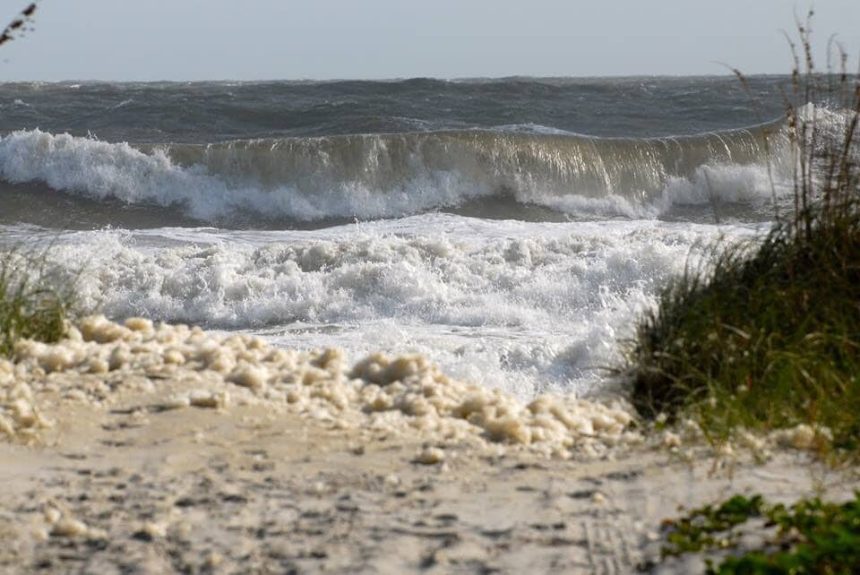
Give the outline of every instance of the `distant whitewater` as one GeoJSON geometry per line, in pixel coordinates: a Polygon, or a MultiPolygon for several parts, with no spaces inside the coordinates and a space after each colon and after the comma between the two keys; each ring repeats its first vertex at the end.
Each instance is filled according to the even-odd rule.
{"type": "Polygon", "coordinates": [[[749,92],[727,78],[593,79],[355,82],[132,84],[0,84],[0,242],[54,241],[52,258],[80,281],[83,298],[118,319],[134,315],[262,335],[276,345],[306,348],[334,345],[356,355],[375,350],[425,353],[455,376],[528,395],[547,389],[600,390],[608,367],[618,360],[618,342],[631,334],[636,315],[652,303],[661,283],[697,257],[693,247],[720,237],[745,238],[767,225],[790,196],[791,157],[786,156],[780,91],[788,78],[752,78],[749,92]]]}

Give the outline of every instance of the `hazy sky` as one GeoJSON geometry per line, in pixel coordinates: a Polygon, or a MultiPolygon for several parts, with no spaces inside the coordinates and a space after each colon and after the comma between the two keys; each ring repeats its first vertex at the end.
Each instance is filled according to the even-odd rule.
{"type": "MultiPolygon", "coordinates": [[[[790,57],[780,30],[793,28],[795,6],[803,14],[808,4],[787,0],[295,0],[41,0],[33,33],[0,49],[0,80],[136,80],[396,78],[405,77],[581,76],[727,73],[717,62],[725,62],[751,73],[781,73],[789,71],[790,57]]],[[[855,59],[860,49],[860,0],[818,0],[814,27],[821,47],[834,32],[855,59]]],[[[0,14],[6,23],[27,0],[2,0],[0,14]]]]}

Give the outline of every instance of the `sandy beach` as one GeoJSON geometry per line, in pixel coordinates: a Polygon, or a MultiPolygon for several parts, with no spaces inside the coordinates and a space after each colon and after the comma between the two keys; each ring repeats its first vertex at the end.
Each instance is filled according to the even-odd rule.
{"type": "MultiPolygon", "coordinates": [[[[717,455],[703,445],[615,430],[585,434],[566,427],[568,441],[546,436],[553,449],[543,449],[535,432],[526,446],[451,415],[441,415],[436,426],[413,425],[417,416],[387,408],[389,426],[372,425],[347,403],[324,418],[313,400],[301,409],[275,408],[279,377],[271,376],[254,389],[237,383],[231,357],[218,356],[232,368],[222,373],[194,361],[188,342],[209,350],[214,340],[227,350],[223,337],[185,328],[185,340],[165,337],[178,330],[130,319],[131,329],[98,318],[83,326],[83,336],[54,346],[20,347],[18,362],[6,365],[30,390],[6,383],[2,413],[16,433],[0,443],[0,509],[0,572],[9,573],[628,573],[651,566],[659,558],[661,521],[677,515],[680,506],[695,507],[735,493],[761,493],[781,502],[820,493],[846,497],[857,484],[856,471],[827,469],[800,450],[774,449],[765,462],[753,462],[748,449],[717,455]],[[144,345],[161,337],[184,354],[183,366],[166,375],[168,348],[144,345]],[[117,349],[129,349],[128,357],[100,374],[94,358],[118,356],[117,349]],[[88,353],[75,358],[76,347],[88,353]]],[[[671,561],[656,572],[691,572],[695,565],[671,561]]],[[[246,340],[260,357],[268,357],[268,347],[246,340]]],[[[400,376],[408,389],[416,374],[400,376]]],[[[533,423],[525,407],[518,420],[533,423]]]]}

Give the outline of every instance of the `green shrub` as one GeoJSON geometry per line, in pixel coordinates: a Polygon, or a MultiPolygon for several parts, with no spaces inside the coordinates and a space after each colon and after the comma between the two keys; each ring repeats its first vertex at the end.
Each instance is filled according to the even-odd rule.
{"type": "Polygon", "coordinates": [[[850,575],[860,572],[860,491],[853,499],[843,504],[824,502],[819,499],[802,500],[790,506],[767,504],[761,496],[746,497],[737,495],[716,506],[706,506],[692,511],[682,518],[665,522],[663,528],[666,543],[662,550],[662,558],[693,553],[724,554],[718,562],[711,558],[707,559],[708,573],[724,575],[739,574],[765,574],[769,575],[794,574],[850,575]],[[762,542],[749,548],[740,548],[741,528],[757,518],[759,522],[755,527],[764,537],[762,542]]]}

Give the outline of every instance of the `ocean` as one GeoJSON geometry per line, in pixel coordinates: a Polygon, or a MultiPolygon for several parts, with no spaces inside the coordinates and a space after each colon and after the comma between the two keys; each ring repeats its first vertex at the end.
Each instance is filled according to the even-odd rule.
{"type": "Polygon", "coordinates": [[[616,367],[642,313],[654,305],[661,286],[688,266],[699,266],[714,241],[740,241],[761,232],[791,203],[791,164],[783,142],[783,94],[790,77],[749,77],[747,88],[731,77],[432,80],[230,83],[0,83],[0,245],[49,245],[47,256],[61,277],[74,278],[83,304],[116,320],[134,316],[261,336],[276,346],[303,349],[341,347],[354,362],[373,351],[422,353],[452,376],[529,397],[548,390],[597,395],[612,386],[611,369],[616,367]]]}

